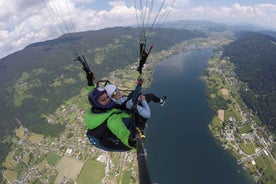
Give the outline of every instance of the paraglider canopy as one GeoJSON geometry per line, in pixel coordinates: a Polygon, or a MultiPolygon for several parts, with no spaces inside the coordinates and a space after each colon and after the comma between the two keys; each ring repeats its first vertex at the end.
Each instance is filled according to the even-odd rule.
{"type": "Polygon", "coordinates": [[[168,14],[172,9],[175,0],[137,0],[105,1],[100,0],[92,1],[60,0],[42,0],[38,1],[32,0],[23,0],[21,1],[13,0],[1,1],[0,5],[2,9],[3,21],[6,21],[3,28],[3,36],[0,41],[3,43],[0,47],[1,52],[0,57],[4,57],[6,53],[10,53],[23,48],[32,43],[55,39],[61,37],[62,37],[62,42],[56,39],[54,44],[50,43],[53,48],[57,49],[60,53],[73,59],[82,51],[86,51],[81,47],[81,43],[74,44],[74,48],[70,45],[61,44],[72,40],[70,33],[81,32],[91,30],[97,30],[108,27],[121,26],[130,26],[137,25],[141,30],[142,36],[146,32],[143,28],[147,27],[149,29],[160,23],[164,22],[168,14]],[[99,7],[105,7],[100,9],[99,7]]]}

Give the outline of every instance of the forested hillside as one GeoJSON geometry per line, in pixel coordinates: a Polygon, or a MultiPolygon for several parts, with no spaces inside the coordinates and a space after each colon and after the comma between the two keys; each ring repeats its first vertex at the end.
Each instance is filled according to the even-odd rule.
{"type": "MultiPolygon", "coordinates": [[[[140,30],[135,28],[126,28],[119,27],[100,30],[64,35],[58,39],[33,44],[20,51],[6,57],[0,60],[0,104],[0,138],[2,141],[5,136],[9,135],[14,128],[19,126],[19,121],[25,127],[33,132],[45,135],[56,136],[63,130],[66,124],[48,123],[46,116],[54,112],[63,102],[80,93],[80,89],[86,85],[85,77],[82,72],[81,66],[73,59],[77,57],[76,53],[82,51],[85,55],[91,67],[98,79],[104,76],[108,73],[136,61],[139,56],[139,36],[140,30]]],[[[151,34],[151,39],[146,43],[155,45],[154,51],[159,51],[170,47],[184,40],[206,36],[203,32],[180,29],[154,29],[151,34]]],[[[10,143],[1,141],[1,150],[0,163],[5,158],[7,152],[11,147],[10,143]]]]}
{"type": "Polygon", "coordinates": [[[252,32],[244,32],[237,35],[237,40],[228,45],[224,47],[224,56],[230,57],[230,60],[235,64],[236,68],[236,72],[240,80],[247,83],[249,85],[246,87],[241,89],[240,93],[245,103],[255,111],[258,115],[264,124],[268,126],[276,134],[276,39],[270,36],[258,33],[252,32]]]}

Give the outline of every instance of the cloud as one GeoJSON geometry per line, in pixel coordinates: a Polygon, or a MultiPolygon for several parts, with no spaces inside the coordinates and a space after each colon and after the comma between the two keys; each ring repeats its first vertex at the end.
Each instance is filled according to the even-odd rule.
{"type": "Polygon", "coordinates": [[[113,2],[109,2],[112,7],[112,9],[108,11],[100,11],[95,15],[103,22],[101,23],[106,26],[103,27],[109,26],[108,27],[116,25],[125,26],[133,25],[135,20],[136,20],[135,17],[136,16],[134,7],[129,7],[122,1],[117,1],[113,2]]]}
{"type": "Polygon", "coordinates": [[[231,6],[227,7],[220,7],[216,8],[205,6],[201,6],[193,8],[181,9],[183,10],[176,9],[170,16],[171,19],[182,19],[203,20],[210,20],[228,23],[245,24],[253,24],[264,27],[269,28],[276,30],[276,5],[272,4],[260,4],[253,6],[243,6],[237,3],[236,3],[231,6]]]}
{"type": "MultiPolygon", "coordinates": [[[[141,12],[139,2],[135,5],[130,1],[110,0],[103,10],[96,5],[103,7],[102,1],[94,0],[38,0],[40,1],[28,0],[19,1],[17,0],[0,0],[0,4],[2,11],[0,11],[0,58],[5,56],[10,53],[19,50],[32,43],[46,40],[56,38],[65,33],[72,32],[101,29],[105,27],[122,26],[137,25],[137,18],[141,12]]],[[[168,21],[185,19],[198,20],[210,20],[222,22],[255,24],[276,29],[276,5],[272,4],[260,4],[253,6],[243,6],[237,3],[230,6],[212,7],[204,6],[192,7],[192,1],[185,0],[181,1],[176,0],[166,0],[160,13],[160,17],[165,19],[164,14],[170,13],[167,19],[168,21]],[[174,5],[173,9],[169,6],[174,5]]],[[[164,0],[155,0],[155,6],[153,9],[151,18],[154,18],[164,0]]],[[[154,22],[152,20],[148,22],[154,22]]]]}

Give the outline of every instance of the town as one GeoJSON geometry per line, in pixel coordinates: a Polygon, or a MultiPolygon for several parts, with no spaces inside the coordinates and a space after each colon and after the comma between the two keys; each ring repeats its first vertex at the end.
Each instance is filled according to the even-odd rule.
{"type": "Polygon", "coordinates": [[[275,178],[272,177],[276,170],[275,150],[276,146],[273,140],[272,133],[265,127],[260,125],[260,121],[256,114],[243,103],[238,92],[240,90],[247,90],[247,85],[239,80],[234,71],[234,66],[228,58],[222,58],[222,53],[218,51],[217,55],[209,60],[209,66],[203,78],[207,86],[209,92],[208,95],[210,101],[220,95],[227,104],[227,109],[219,109],[217,112],[217,116],[214,117],[209,127],[216,139],[222,144],[224,148],[230,151],[237,160],[237,164],[242,164],[247,171],[253,176],[256,182],[264,181],[275,182],[275,178]]]}

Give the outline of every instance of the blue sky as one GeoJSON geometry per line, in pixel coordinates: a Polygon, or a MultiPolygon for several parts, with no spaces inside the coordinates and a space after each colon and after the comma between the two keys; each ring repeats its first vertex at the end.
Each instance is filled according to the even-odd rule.
{"type": "Polygon", "coordinates": [[[238,0],[240,1],[234,0],[191,0],[191,5],[192,7],[203,6],[210,6],[216,8],[224,6],[228,7],[232,5],[233,4],[237,3],[243,6],[253,6],[259,4],[268,3],[272,4],[274,3],[275,5],[275,0],[238,0]]]}
{"type": "MultiPolygon", "coordinates": [[[[0,58],[19,50],[32,43],[55,38],[65,33],[71,32],[101,29],[107,27],[137,25],[137,17],[142,12],[140,4],[144,7],[148,1],[148,6],[153,0],[0,0],[0,58]]],[[[267,29],[276,31],[276,1],[274,0],[178,0],[154,0],[154,4],[149,23],[153,20],[163,1],[165,2],[160,13],[161,17],[163,13],[168,14],[167,21],[172,21],[184,19],[187,20],[206,20],[234,24],[253,24],[267,29]]]]}

